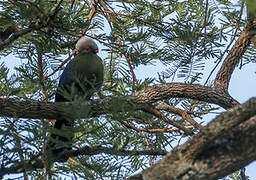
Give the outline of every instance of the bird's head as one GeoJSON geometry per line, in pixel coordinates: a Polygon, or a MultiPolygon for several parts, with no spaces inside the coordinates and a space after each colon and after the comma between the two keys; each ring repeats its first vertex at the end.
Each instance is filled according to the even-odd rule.
{"type": "Polygon", "coordinates": [[[83,36],[85,37],[80,38],[76,44],[76,49],[80,52],[78,53],[85,52],[89,52],[87,53],[91,52],[96,54],[99,51],[98,48],[97,44],[93,41],[93,39],[83,36]]]}

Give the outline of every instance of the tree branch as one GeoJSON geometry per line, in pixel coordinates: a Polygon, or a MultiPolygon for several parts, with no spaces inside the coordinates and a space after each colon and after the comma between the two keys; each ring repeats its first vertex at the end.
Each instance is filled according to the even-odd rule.
{"type": "Polygon", "coordinates": [[[196,128],[196,129],[200,130],[204,127],[200,124],[199,124],[194,120],[192,118],[186,111],[179,108],[177,108],[173,106],[165,104],[160,104],[155,107],[158,110],[166,110],[168,111],[179,115],[188,122],[196,128]]]}
{"type": "Polygon", "coordinates": [[[150,113],[155,116],[159,118],[160,119],[161,119],[167,123],[172,125],[180,129],[181,130],[182,130],[188,135],[192,135],[194,134],[191,129],[187,129],[182,125],[172,120],[171,120],[162,113],[154,108],[146,107],[148,108],[143,109],[147,112],[150,113]]]}
{"type": "MultiPolygon", "coordinates": [[[[118,42],[120,47],[121,47],[121,52],[124,56],[128,65],[133,81],[133,85],[139,84],[138,83],[134,70],[134,69],[131,62],[131,59],[124,48],[123,47],[124,45],[122,41],[120,35],[117,39],[118,42]]],[[[110,10],[104,2],[105,1],[99,1],[100,4],[106,12],[111,12],[113,13],[108,13],[107,16],[107,20],[108,18],[110,22],[114,23],[116,20],[117,16],[115,16],[115,13],[110,10]]]]}
{"type": "Polygon", "coordinates": [[[189,154],[186,154],[184,158],[191,159],[196,157],[208,147],[208,145],[221,136],[225,133],[231,130],[235,127],[252,117],[256,115],[256,98],[251,98],[249,101],[242,105],[236,106],[233,108],[228,110],[220,115],[212,121],[205,127],[203,128],[202,133],[199,133],[194,136],[193,140],[191,140],[187,145],[191,147],[190,148],[189,154]]]}
{"type": "Polygon", "coordinates": [[[223,113],[206,126],[203,131],[192,137],[188,142],[181,146],[176,147],[173,151],[168,154],[156,164],[139,174],[128,178],[129,180],[156,179],[163,179],[178,180],[189,179],[206,180],[204,179],[214,180],[225,176],[243,167],[256,159],[256,98],[253,98],[244,104],[233,108],[223,113]],[[208,143],[201,143],[206,141],[208,143]]]}
{"type": "MultiPolygon", "coordinates": [[[[156,133],[174,132],[177,131],[177,132],[181,130],[182,129],[176,128],[169,128],[167,127],[154,129],[148,128],[138,128],[135,126],[128,123],[124,121],[120,122],[125,126],[130,129],[132,129],[138,132],[156,133]]],[[[184,128],[188,129],[192,129],[195,127],[193,126],[184,126],[184,128]]]]}
{"type": "Polygon", "coordinates": [[[8,38],[3,41],[0,41],[0,50],[2,50],[10,44],[20,37],[29,33],[35,30],[41,29],[42,28],[46,26],[42,23],[42,24],[33,25],[32,27],[29,27],[15,32],[8,38]]]}
{"type": "Polygon", "coordinates": [[[27,101],[23,101],[12,99],[0,98],[0,116],[10,117],[42,119],[42,118],[51,119],[55,119],[60,117],[67,116],[67,110],[73,107],[80,113],[80,118],[84,117],[88,117],[88,104],[90,107],[90,116],[94,117],[111,112],[117,113],[125,111],[138,110],[142,110],[147,107],[149,103],[154,103],[161,100],[166,99],[177,97],[180,98],[188,98],[215,104],[227,109],[236,105],[239,104],[236,100],[231,97],[227,92],[220,89],[199,85],[192,84],[176,83],[169,83],[162,85],[157,85],[150,87],[145,88],[135,93],[130,96],[120,97],[109,97],[82,104],[70,103],[57,103],[49,102],[27,101]]]}
{"type": "MultiPolygon", "coordinates": [[[[99,146],[92,147],[86,146],[82,148],[77,150],[66,151],[56,157],[53,157],[52,162],[62,162],[63,159],[67,159],[67,157],[72,157],[82,155],[90,155],[90,156],[99,154],[103,153],[111,155],[123,156],[150,155],[166,155],[167,152],[162,150],[128,150],[112,148],[111,148],[99,146]]],[[[9,174],[20,173],[24,171],[24,167],[26,167],[26,170],[34,170],[40,168],[44,168],[43,163],[39,155],[35,156],[31,159],[27,161],[24,161],[20,162],[20,164],[16,166],[12,166],[7,168],[3,167],[0,168],[0,177],[2,177],[7,174],[9,174]]]]}
{"type": "Polygon", "coordinates": [[[221,89],[217,88],[213,88],[201,85],[194,84],[176,83],[165,83],[167,84],[159,85],[155,85],[151,87],[145,88],[135,93],[134,94],[134,98],[135,96],[137,102],[140,103],[153,103],[160,100],[176,97],[179,98],[186,98],[193,99],[210,103],[216,104],[224,108],[225,109],[227,109],[239,104],[236,100],[232,98],[229,94],[221,89]]]}
{"type": "Polygon", "coordinates": [[[228,90],[229,83],[233,72],[240,59],[250,44],[250,39],[256,34],[255,29],[253,25],[253,21],[251,20],[247,22],[241,34],[230,51],[219,71],[217,75],[215,80],[214,85],[217,88],[222,88],[226,90],[228,90]]]}
{"type": "Polygon", "coordinates": [[[76,50],[73,50],[71,54],[70,54],[68,58],[63,61],[62,62],[54,71],[46,76],[43,77],[43,80],[47,79],[51,76],[53,75],[58,71],[69,61],[70,61],[70,60],[75,53],[76,55],[76,50]]]}

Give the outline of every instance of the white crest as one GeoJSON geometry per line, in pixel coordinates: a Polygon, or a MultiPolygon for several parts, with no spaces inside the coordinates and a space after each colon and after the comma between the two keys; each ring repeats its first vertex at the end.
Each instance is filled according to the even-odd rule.
{"type": "Polygon", "coordinates": [[[79,50],[83,44],[90,42],[94,42],[93,39],[89,38],[91,37],[84,36],[82,37],[77,41],[76,45],[76,49],[79,50]]]}

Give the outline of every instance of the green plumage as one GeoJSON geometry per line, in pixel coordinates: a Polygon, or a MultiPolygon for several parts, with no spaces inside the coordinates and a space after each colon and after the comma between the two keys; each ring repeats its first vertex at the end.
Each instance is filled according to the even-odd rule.
{"type": "MultiPolygon", "coordinates": [[[[96,92],[101,88],[103,82],[104,74],[103,64],[101,58],[97,54],[98,50],[97,46],[93,40],[89,38],[84,38],[82,42],[78,48],[79,52],[77,56],[68,63],[63,72],[60,79],[55,98],[55,102],[66,102],[73,101],[78,98],[85,100],[87,100],[96,92]]],[[[72,128],[74,123],[74,119],[56,119],[54,127],[55,131],[51,135],[49,143],[48,141],[47,149],[50,149],[53,154],[57,155],[65,150],[71,150],[73,134],[72,128]]]]}
{"type": "MultiPolygon", "coordinates": [[[[103,66],[102,61],[98,55],[91,52],[82,51],[72,60],[70,62],[66,67],[60,78],[59,87],[61,87],[61,86],[65,88],[69,91],[69,87],[70,88],[75,85],[77,93],[79,93],[75,95],[86,96],[91,97],[93,93],[99,90],[103,82],[103,66]]],[[[59,102],[58,96],[57,94],[57,98],[59,102]]]]}

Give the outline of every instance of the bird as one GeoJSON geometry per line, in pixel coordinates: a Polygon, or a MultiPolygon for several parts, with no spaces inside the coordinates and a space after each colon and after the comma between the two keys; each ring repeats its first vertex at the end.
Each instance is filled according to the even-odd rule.
{"type": "MultiPolygon", "coordinates": [[[[61,74],[59,82],[55,96],[55,102],[71,102],[77,99],[88,100],[93,96],[93,94],[99,91],[103,83],[104,75],[104,67],[102,59],[96,54],[100,51],[99,50],[97,45],[92,38],[85,36],[81,37],[76,44],[76,49],[78,53],[66,66],[61,74]]],[[[56,120],[46,148],[48,151],[49,149],[53,156],[57,156],[65,151],[72,150],[72,141],[74,134],[72,129],[74,125],[75,118],[61,118],[56,120]]]]}

